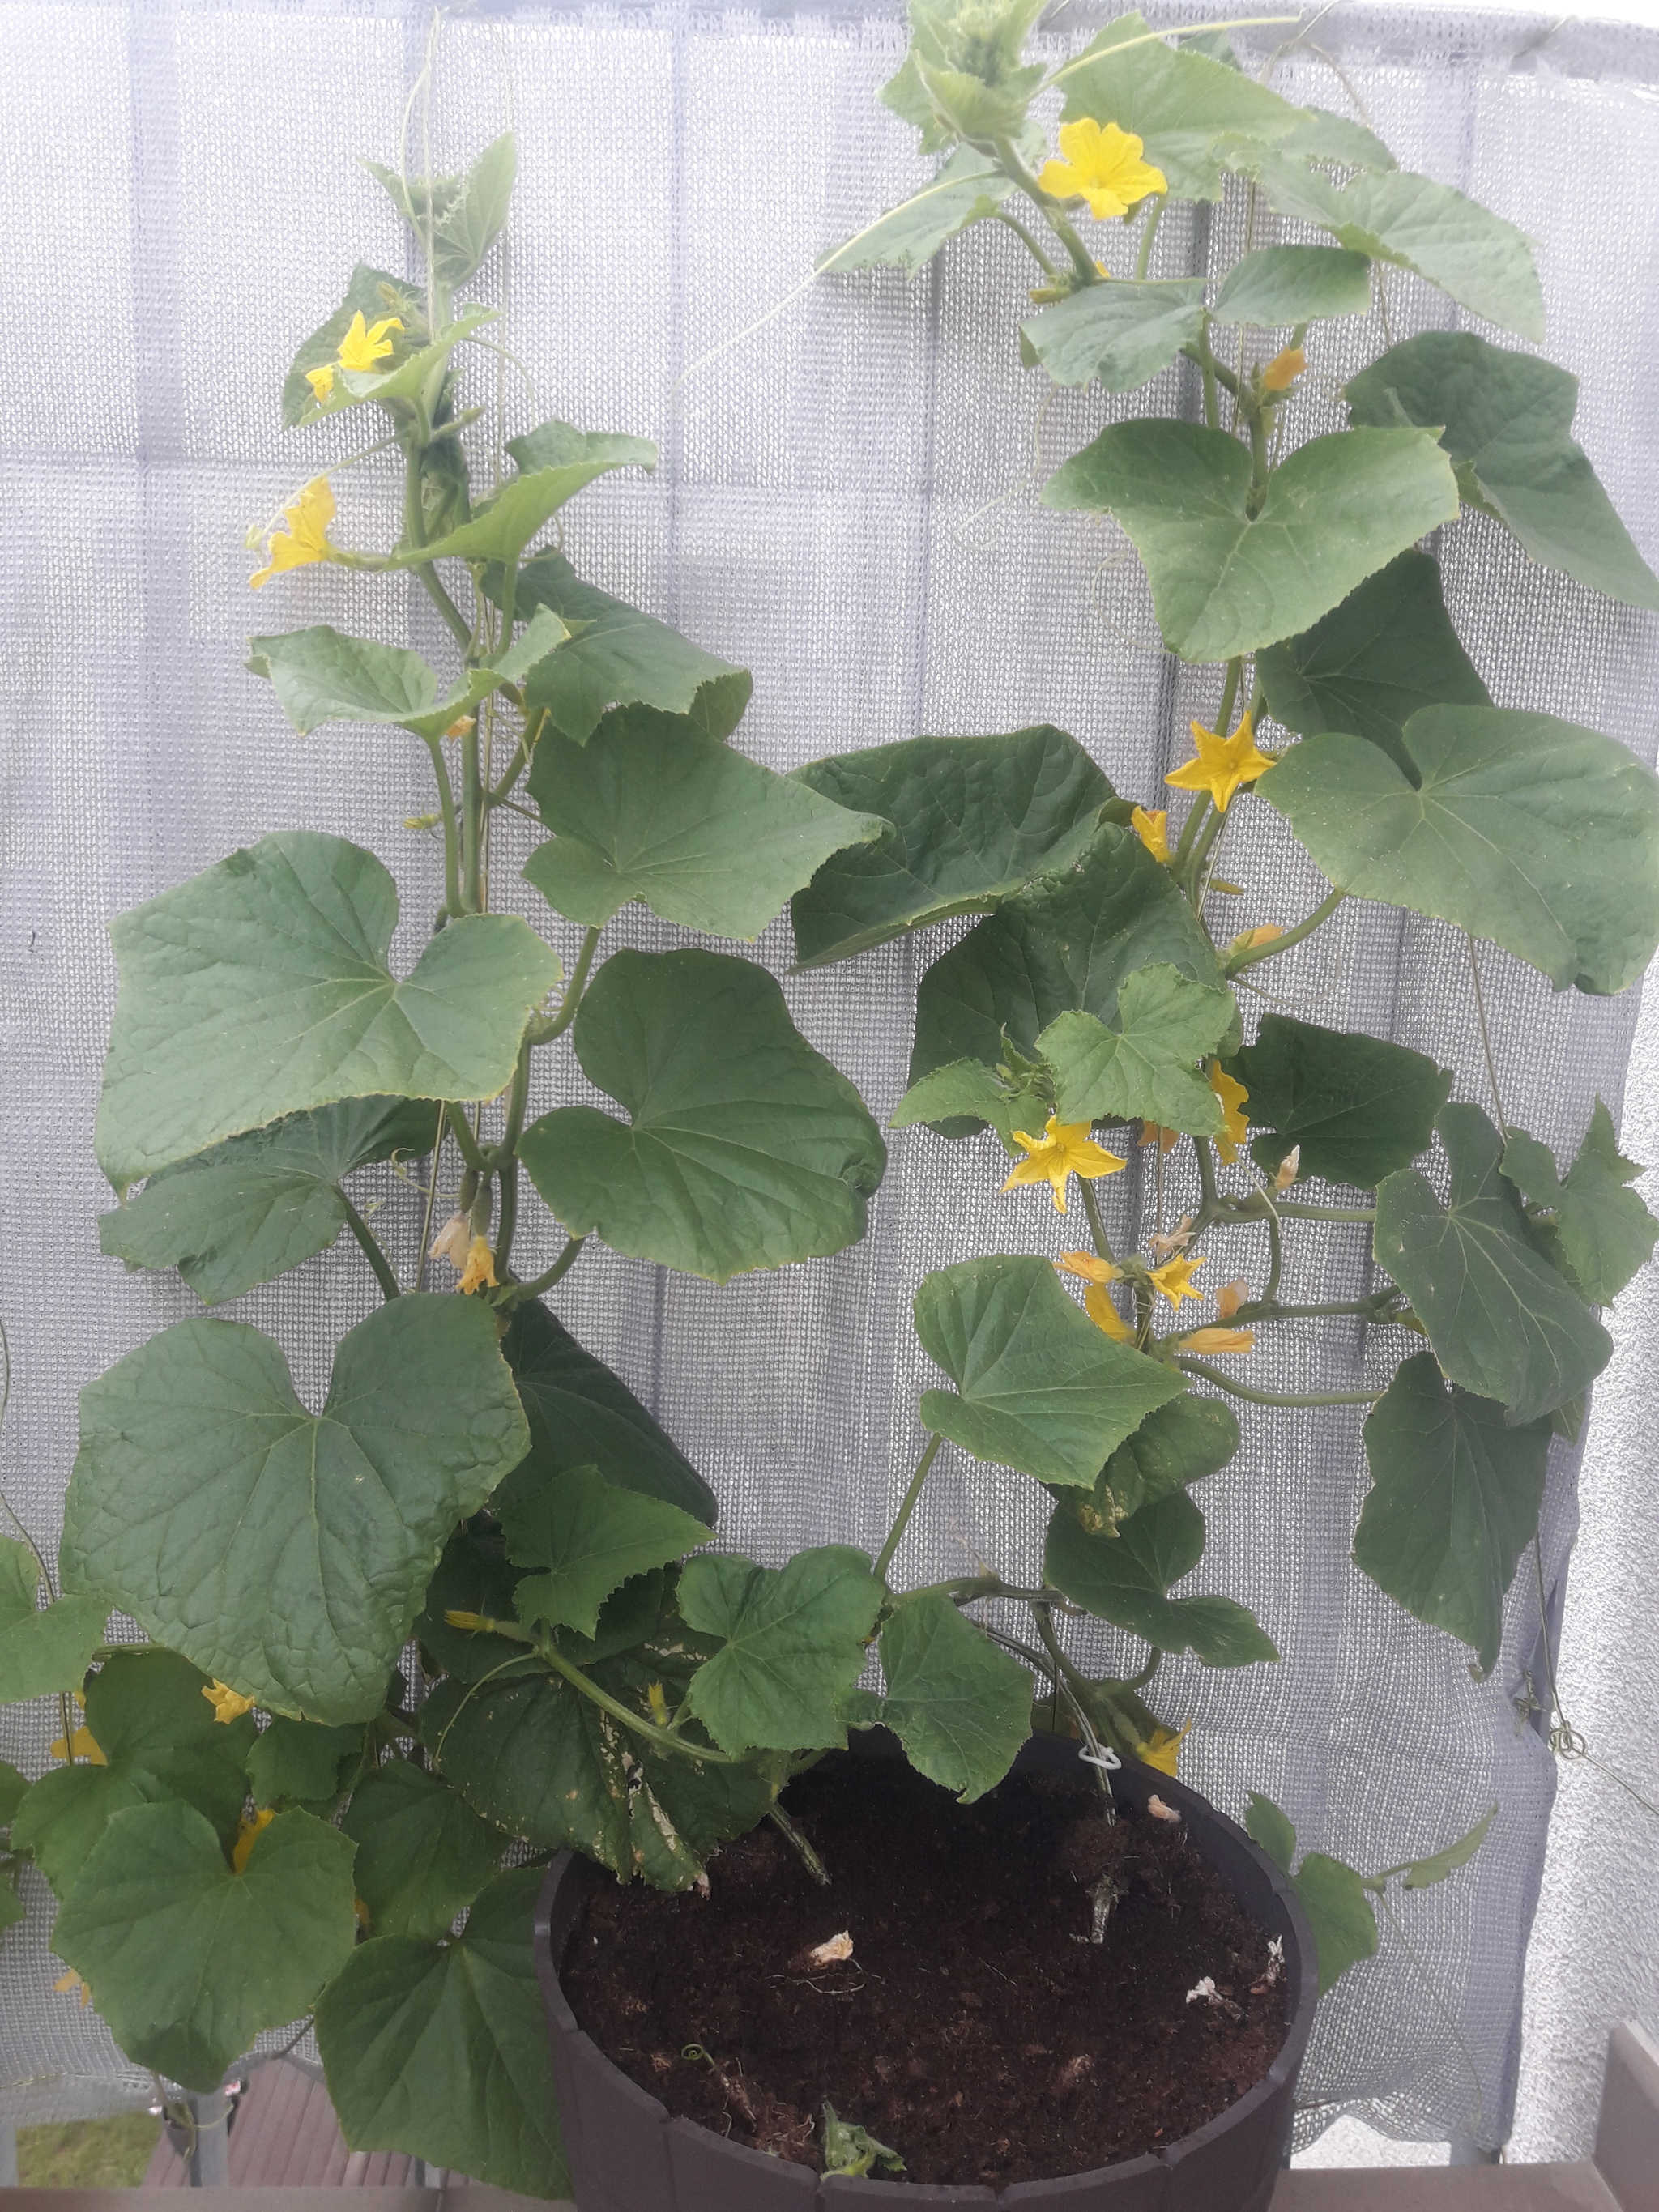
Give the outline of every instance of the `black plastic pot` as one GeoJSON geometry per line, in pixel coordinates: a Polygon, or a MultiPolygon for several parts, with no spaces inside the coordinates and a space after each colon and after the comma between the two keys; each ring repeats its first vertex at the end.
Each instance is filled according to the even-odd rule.
{"type": "MultiPolygon", "coordinates": [[[[578,2212],[856,2212],[856,2207],[996,2206],[1036,2212],[1266,2212],[1291,2124],[1295,2084],[1318,2000],[1316,1966],[1310,1932],[1285,1875],[1240,1829],[1185,1786],[1144,1767],[1127,1766],[1111,1778],[1117,1799],[1141,1807],[1154,1790],[1184,1817],[1192,1842],[1260,1928],[1283,1941],[1291,2006],[1285,2040],[1265,2078],[1211,2123],[1158,2152],[1080,2174],[992,2188],[821,2177],[809,2168],[738,2146],[693,2122],[674,2117],[612,2063],[580,2028],[559,1985],[559,1966],[579,1909],[594,1883],[611,1878],[569,1852],[551,1863],[538,1902],[534,1942],[550,2027],[554,2072],[578,2212]]],[[[1071,1741],[1037,1735],[1022,1751],[1014,1771],[1075,1778],[1080,1791],[1094,1787],[1071,1741]]],[[[876,1730],[853,1739],[857,1755],[896,1756],[897,1747],[876,1730]]]]}

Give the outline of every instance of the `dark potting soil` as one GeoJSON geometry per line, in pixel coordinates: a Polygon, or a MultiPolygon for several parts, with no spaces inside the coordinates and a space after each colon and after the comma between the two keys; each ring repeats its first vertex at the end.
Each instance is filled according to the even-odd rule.
{"type": "Polygon", "coordinates": [[[823,2105],[896,2151],[911,2182],[993,2185],[1084,2172],[1168,2145],[1218,2115],[1265,2075],[1286,2033],[1286,1984],[1259,1930],[1188,1843],[1185,1826],[1127,1811],[1109,1822],[1091,1800],[1042,1778],[1015,1778],[969,1808],[901,1765],[860,1761],[854,1787],[844,1760],[832,1759],[794,1782],[785,1801],[830,1872],[831,1887],[816,1886],[777,1829],[769,1825],[720,1850],[708,1866],[708,1894],[599,1886],[574,1923],[562,1981],[579,2023],[616,2064],[670,2109],[738,2142],[821,2168],[823,2105]],[[1119,1893],[1099,1946],[1089,1940],[1103,1875],[1119,1893]],[[808,1953],[845,1931],[852,1956],[819,1968],[808,1953]],[[1187,1997],[1207,1977],[1222,2002],[1187,1997]]]}

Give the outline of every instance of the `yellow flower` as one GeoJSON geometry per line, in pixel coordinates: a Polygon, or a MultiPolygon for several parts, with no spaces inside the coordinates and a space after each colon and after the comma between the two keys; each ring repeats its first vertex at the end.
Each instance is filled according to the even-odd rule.
{"type": "Polygon", "coordinates": [[[1253,1351],[1255,1343],[1254,1332],[1249,1329],[1206,1327],[1195,1331],[1183,1340],[1182,1348],[1194,1352],[1228,1354],[1244,1354],[1253,1351]]]}
{"type": "Polygon", "coordinates": [[[1242,783],[1252,782],[1274,763],[1272,757],[1261,752],[1255,744],[1253,718],[1247,714],[1231,735],[1224,738],[1194,720],[1190,725],[1197,757],[1182,768],[1165,775],[1166,785],[1176,788],[1210,793],[1219,812],[1224,812],[1234,793],[1242,783]]]}
{"type": "Polygon", "coordinates": [[[306,381],[311,386],[315,403],[319,406],[325,404],[331,394],[335,374],[333,363],[325,365],[305,373],[306,381]]]}
{"type": "Polygon", "coordinates": [[[484,1286],[495,1287],[496,1280],[491,1251],[487,1237],[476,1234],[471,1240],[458,1287],[462,1293],[470,1294],[484,1286]]]}
{"type": "Polygon", "coordinates": [[[202,1694],[213,1705],[216,1723],[230,1723],[252,1709],[256,1701],[238,1692],[217,1679],[203,1689],[202,1694]]]}
{"type": "Polygon", "coordinates": [[[1079,1251],[1063,1253],[1056,1264],[1059,1269],[1079,1278],[1091,1285],[1102,1285],[1121,1279],[1121,1271],[1112,1263],[1094,1255],[1079,1251]]]}
{"type": "Polygon", "coordinates": [[[1282,349],[1261,371],[1261,382],[1266,390],[1275,392],[1285,392],[1301,374],[1306,368],[1305,354],[1300,346],[1291,346],[1282,349]]]}
{"type": "Polygon", "coordinates": [[[1183,1297],[1196,1303],[1201,1302],[1203,1294],[1190,1288],[1191,1279],[1206,1262],[1204,1257],[1188,1258],[1183,1255],[1174,1257],[1158,1268],[1150,1272],[1150,1279],[1156,1290],[1177,1310],[1183,1297]]]}
{"type": "Polygon", "coordinates": [[[338,366],[351,372],[372,371],[376,362],[392,355],[395,347],[385,333],[394,329],[401,332],[404,326],[398,317],[385,318],[366,328],[364,313],[359,309],[341,342],[338,352],[338,366]]]}
{"type": "Polygon", "coordinates": [[[50,1746],[50,1756],[67,1763],[72,1759],[85,1759],[93,1765],[107,1765],[107,1759],[85,1725],[76,1727],[68,1741],[62,1738],[53,1741],[50,1746]]]}
{"type": "Polygon", "coordinates": [[[1238,1279],[1221,1288],[1216,1294],[1217,1311],[1224,1320],[1230,1318],[1250,1296],[1249,1285],[1244,1279],[1238,1279]]]}
{"type": "Polygon", "coordinates": [[[331,561],[335,556],[325,532],[335,514],[335,503],[326,477],[318,477],[305,486],[295,503],[283,511],[287,530],[274,526],[264,534],[269,564],[249,579],[251,587],[258,588],[274,575],[304,565],[331,561]]]}
{"type": "Polygon", "coordinates": [[[485,1618],[475,1612],[459,1609],[447,1609],[444,1616],[447,1625],[459,1631],[475,1632],[484,1631],[490,1626],[485,1618]]]}
{"type": "Polygon", "coordinates": [[[669,1717],[668,1707],[663,1683],[653,1682],[647,1688],[647,1704],[652,1718],[659,1727],[666,1727],[669,1717]]]}
{"type": "Polygon", "coordinates": [[[1109,1291],[1103,1285],[1090,1287],[1085,1296],[1085,1309],[1090,1319],[1109,1338],[1121,1342],[1133,1342],[1136,1333],[1134,1327],[1122,1318],[1113,1302],[1109,1291]]]}
{"type": "Polygon", "coordinates": [[[1210,1063],[1209,1081],[1224,1109],[1224,1132],[1215,1141],[1222,1159],[1230,1164],[1237,1159],[1239,1147],[1247,1140],[1249,1123],[1243,1109],[1249,1096],[1246,1087],[1225,1073],[1217,1060],[1210,1063]]]}
{"type": "Polygon", "coordinates": [[[1140,1146],[1145,1147],[1156,1143],[1161,1153],[1167,1155],[1180,1140],[1181,1132],[1149,1121],[1143,1121],[1141,1135],[1139,1140],[1140,1146]]]}
{"type": "Polygon", "coordinates": [[[1179,1747],[1194,1723],[1189,1720],[1173,1731],[1160,1725],[1154,1728],[1151,1741],[1136,1745],[1136,1756],[1141,1763],[1175,1778],[1178,1773],[1179,1747]]]}
{"type": "Polygon", "coordinates": [[[1270,944],[1285,933],[1285,926],[1277,924],[1264,924],[1238,933],[1230,942],[1227,949],[1230,954],[1236,954],[1270,944]]]}
{"type": "Polygon", "coordinates": [[[460,739],[472,733],[476,726],[476,717],[466,714],[458,717],[447,726],[443,733],[447,739],[460,739]]]}
{"type": "Polygon", "coordinates": [[[1148,194],[1167,192],[1167,179],[1162,172],[1142,160],[1143,140],[1111,122],[1103,125],[1091,117],[1060,125],[1059,137],[1062,159],[1048,159],[1038,178],[1042,190],[1057,198],[1083,198],[1097,220],[1121,216],[1148,194]]]}
{"type": "Polygon", "coordinates": [[[1157,861],[1167,865],[1170,858],[1167,833],[1167,810],[1147,810],[1137,805],[1133,810],[1132,823],[1141,842],[1157,861]]]}
{"type": "Polygon", "coordinates": [[[1016,1129],[1012,1134],[1025,1147],[1028,1158],[1016,1165],[1002,1188],[1005,1192],[1013,1187],[1048,1182],[1056,1211],[1066,1212],[1066,1188],[1073,1172],[1085,1179],[1097,1179],[1121,1170],[1127,1163],[1091,1139],[1089,1122],[1062,1124],[1051,1115],[1040,1137],[1016,1129]]]}
{"type": "Polygon", "coordinates": [[[76,1972],[71,1971],[66,1972],[53,1984],[54,1993],[76,1995],[83,2008],[92,2003],[92,1993],[89,1987],[76,1972]]]}
{"type": "Polygon", "coordinates": [[[240,1822],[232,1855],[233,1866],[237,1875],[245,1872],[252,1850],[258,1836],[276,1816],[272,1809],[267,1808],[256,1812],[251,1820],[245,1817],[240,1822]]]}

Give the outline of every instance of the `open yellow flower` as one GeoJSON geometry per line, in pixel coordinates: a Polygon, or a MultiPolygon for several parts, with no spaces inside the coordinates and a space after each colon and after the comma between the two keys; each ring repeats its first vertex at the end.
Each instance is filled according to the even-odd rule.
{"type": "Polygon", "coordinates": [[[1246,714],[1231,736],[1224,737],[1194,720],[1190,725],[1197,757],[1165,775],[1168,787],[1210,793],[1218,811],[1224,813],[1239,785],[1251,782],[1276,763],[1255,746],[1252,716],[1246,714]]]}
{"type": "Polygon", "coordinates": [[[1234,954],[1253,950],[1271,944],[1285,933],[1285,926],[1270,922],[1238,933],[1229,943],[1228,952],[1234,954]]]}
{"type": "Polygon", "coordinates": [[[386,334],[390,331],[402,331],[404,327],[400,319],[388,316],[367,327],[364,313],[359,309],[340,343],[337,358],[340,368],[355,372],[372,371],[378,362],[393,354],[393,343],[386,334]]]}
{"type": "Polygon", "coordinates": [[[202,1694],[213,1706],[215,1722],[228,1724],[252,1710],[256,1701],[252,1698],[243,1696],[217,1679],[203,1689],[202,1694]]]}
{"type": "Polygon", "coordinates": [[[1113,1263],[1091,1253],[1072,1251],[1062,1254],[1055,1265],[1060,1270],[1075,1276],[1091,1285],[1103,1285],[1121,1279],[1121,1271],[1113,1263]]]}
{"type": "Polygon", "coordinates": [[[496,1281],[491,1250],[487,1237],[476,1234],[471,1240],[458,1287],[462,1293],[470,1294],[484,1286],[495,1287],[496,1281]]]}
{"type": "Polygon", "coordinates": [[[1209,1081],[1224,1110],[1224,1127],[1221,1135],[1214,1140],[1223,1160],[1230,1164],[1237,1160],[1239,1148],[1248,1139],[1249,1121],[1242,1109],[1249,1097],[1248,1088],[1224,1073],[1218,1060],[1210,1062],[1209,1081]]]}
{"type": "Polygon", "coordinates": [[[1109,121],[1104,126],[1091,117],[1060,125],[1060,159],[1049,158],[1037,179],[1042,191],[1059,199],[1082,198],[1097,220],[1121,216],[1147,195],[1167,192],[1165,174],[1143,160],[1143,139],[1109,121]]]}
{"type": "Polygon", "coordinates": [[[233,1848],[232,1861],[234,1870],[239,1875],[246,1871],[249,1858],[258,1837],[276,1816],[273,1809],[266,1808],[256,1812],[251,1820],[245,1817],[240,1823],[236,1840],[233,1848]]]}
{"type": "Polygon", "coordinates": [[[1109,1337],[1119,1342],[1129,1343],[1133,1340],[1136,1332],[1134,1326],[1123,1319],[1114,1304],[1109,1292],[1103,1285],[1093,1285],[1086,1291],[1084,1303],[1088,1317],[1109,1337]]]}
{"type": "Polygon", "coordinates": [[[71,1970],[62,1976],[52,1984],[54,1993],[78,1996],[80,2004],[84,2008],[92,2003],[92,1991],[79,1974],[71,1970]]]}
{"type": "Polygon", "coordinates": [[[94,1765],[107,1765],[107,1759],[86,1726],[82,1725],[76,1729],[67,1741],[61,1737],[52,1741],[49,1747],[52,1758],[68,1763],[72,1759],[84,1759],[94,1765]]]}
{"type": "Polygon", "coordinates": [[[1051,1115],[1040,1137],[1016,1129],[1014,1138],[1026,1148],[1027,1158],[1014,1167],[1002,1189],[1047,1182],[1050,1185],[1056,1211],[1066,1212],[1066,1191],[1069,1177],[1074,1173],[1083,1179],[1097,1179],[1121,1170],[1127,1163],[1091,1139],[1089,1121],[1063,1125],[1051,1115]]]}
{"type": "Polygon", "coordinates": [[[1200,1352],[1229,1354],[1243,1354],[1254,1351],[1255,1332],[1246,1329],[1206,1327],[1195,1331],[1183,1340],[1182,1349],[1200,1352]]]}
{"type": "Polygon", "coordinates": [[[319,476],[304,487],[295,503],[283,510],[287,530],[275,526],[264,534],[269,564],[249,578],[250,586],[257,589],[274,575],[301,566],[331,561],[336,556],[325,533],[336,514],[335,504],[327,477],[319,476]]]}
{"type": "Polygon", "coordinates": [[[1150,1741],[1136,1744],[1136,1757],[1141,1763],[1175,1778],[1178,1775],[1179,1747],[1194,1724],[1190,1718],[1174,1731],[1160,1725],[1155,1727],[1150,1741]]]}
{"type": "Polygon", "coordinates": [[[1281,392],[1288,389],[1304,371],[1306,365],[1305,353],[1300,346],[1291,346],[1281,350],[1264,368],[1261,375],[1262,386],[1269,392],[1281,392]]]}
{"type": "Polygon", "coordinates": [[[1190,1288],[1191,1279],[1206,1262],[1204,1257],[1191,1258],[1180,1254],[1150,1273],[1149,1279],[1157,1291],[1178,1310],[1182,1298],[1200,1303],[1204,1294],[1190,1288]]]}
{"type": "Polygon", "coordinates": [[[316,404],[319,406],[325,404],[331,394],[335,374],[334,364],[329,363],[305,373],[305,380],[311,387],[316,404]]]}
{"type": "Polygon", "coordinates": [[[1171,858],[1167,833],[1168,810],[1147,810],[1137,805],[1133,810],[1132,824],[1143,845],[1157,861],[1167,865],[1171,858]]]}

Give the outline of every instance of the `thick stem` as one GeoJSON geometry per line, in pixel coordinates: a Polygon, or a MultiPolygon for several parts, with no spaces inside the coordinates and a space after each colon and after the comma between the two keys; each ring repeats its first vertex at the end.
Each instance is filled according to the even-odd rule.
{"type": "Polygon", "coordinates": [[[1037,208],[1070,256],[1077,274],[1091,285],[1100,279],[1094,258],[1087,251],[1060,203],[1048,195],[1020,158],[1011,139],[996,140],[996,154],[1005,170],[1037,208]]]}
{"type": "Polygon", "coordinates": [[[1221,429],[1218,391],[1218,368],[1209,341],[1209,319],[1206,313],[1196,342],[1198,360],[1202,377],[1206,422],[1211,429],[1221,429]]]}
{"type": "Polygon", "coordinates": [[[1060,281],[1061,272],[1058,266],[1048,255],[1038,240],[1028,228],[1016,217],[1004,210],[998,210],[995,218],[1018,237],[1036,260],[1052,283],[1060,281]]]}
{"type": "Polygon", "coordinates": [[[1116,1265],[1115,1256],[1105,1232],[1097,1200],[1091,1181],[1079,1177],[1085,1211],[1089,1224],[1091,1239],[1098,1256],[1110,1265],[1116,1265]]]}
{"type": "Polygon", "coordinates": [[[497,1279],[504,1279],[517,1224],[520,1170],[516,1152],[527,1110],[531,1065],[531,1048],[527,1040],[521,1046],[507,1106],[505,1129],[495,1156],[499,1164],[500,1205],[494,1263],[497,1279]]]}
{"type": "Polygon", "coordinates": [[[540,1021],[532,1021],[526,1032],[529,1043],[536,1048],[551,1042],[568,1030],[580,1007],[601,933],[598,927],[587,929],[576,963],[556,1013],[540,1021]]]}
{"type": "Polygon", "coordinates": [[[487,1176],[490,1171],[490,1164],[478,1143],[461,1107],[452,1102],[447,1109],[448,1127],[468,1167],[477,1178],[487,1176]]]}
{"type": "Polygon", "coordinates": [[[476,726],[463,738],[462,841],[462,896],[465,911],[483,913],[486,897],[483,872],[483,826],[487,810],[484,806],[482,740],[476,726]]]}
{"type": "Polygon", "coordinates": [[[445,882],[445,917],[459,917],[461,912],[460,866],[457,817],[453,787],[441,738],[426,738],[438,791],[444,844],[445,882]]]}
{"type": "Polygon", "coordinates": [[[336,1183],[335,1192],[345,1211],[347,1225],[368,1259],[386,1297],[389,1300],[400,1295],[400,1287],[389,1260],[359,1211],[340,1185],[336,1183]]]}
{"type": "Polygon", "coordinates": [[[1334,890],[1302,922],[1264,945],[1238,951],[1225,961],[1224,972],[1231,978],[1264,960],[1275,957],[1305,939],[1329,919],[1347,896],[1345,890],[1334,890]]]}
{"type": "Polygon", "coordinates": [[[877,1580],[884,1581],[888,1569],[911,1518],[932,1465],[945,1438],[937,1433],[931,1435],[910,1480],[892,1525],[872,1571],[877,1580]]]}
{"type": "Polygon", "coordinates": [[[1206,822],[1203,831],[1195,842],[1185,869],[1190,902],[1195,911],[1202,907],[1205,887],[1204,876],[1205,863],[1226,826],[1227,816],[1224,811],[1217,809],[1206,822]]]}
{"type": "Polygon", "coordinates": [[[1356,1207],[1352,1208],[1323,1206],[1302,1202],[1282,1200],[1277,1202],[1275,1210],[1281,1218],[1295,1218],[1333,1222],[1375,1223],[1376,1208],[1356,1207]]]}
{"type": "Polygon", "coordinates": [[[690,1742],[647,1719],[603,1689],[560,1654],[550,1642],[537,1644],[538,1655],[553,1670],[593,1704],[658,1748],[697,1761],[722,1765],[740,1766],[749,1764],[746,1755],[726,1753],[713,1747],[690,1742]]]}
{"type": "Polygon", "coordinates": [[[558,1260],[540,1275],[528,1282],[514,1285],[509,1294],[499,1303],[503,1307],[509,1307],[538,1297],[558,1283],[574,1263],[586,1240],[586,1236],[574,1236],[568,1240],[558,1260]]]}
{"type": "Polygon", "coordinates": [[[821,1859],[807,1838],[779,1804],[774,1802],[767,1815],[779,1829],[802,1862],[810,1875],[817,1885],[825,1887],[830,1887],[830,1878],[821,1859]]]}
{"type": "Polygon", "coordinates": [[[1166,205],[1166,196],[1160,195],[1155,200],[1146,216],[1137,253],[1134,273],[1136,280],[1144,280],[1147,276],[1153,246],[1166,205]]]}
{"type": "Polygon", "coordinates": [[[1174,1364],[1180,1370],[1211,1382],[1231,1395],[1252,1403],[1275,1407],[1311,1408],[1345,1405],[1375,1403],[1383,1394],[1381,1389],[1319,1394],[1280,1394],[1264,1391],[1239,1383],[1201,1358],[1177,1355],[1174,1364]]]}
{"type": "Polygon", "coordinates": [[[1185,866],[1199,827],[1212,804],[1209,793],[1206,792],[1198,794],[1190,808],[1170,863],[1171,872],[1178,880],[1184,880],[1185,866]]]}

